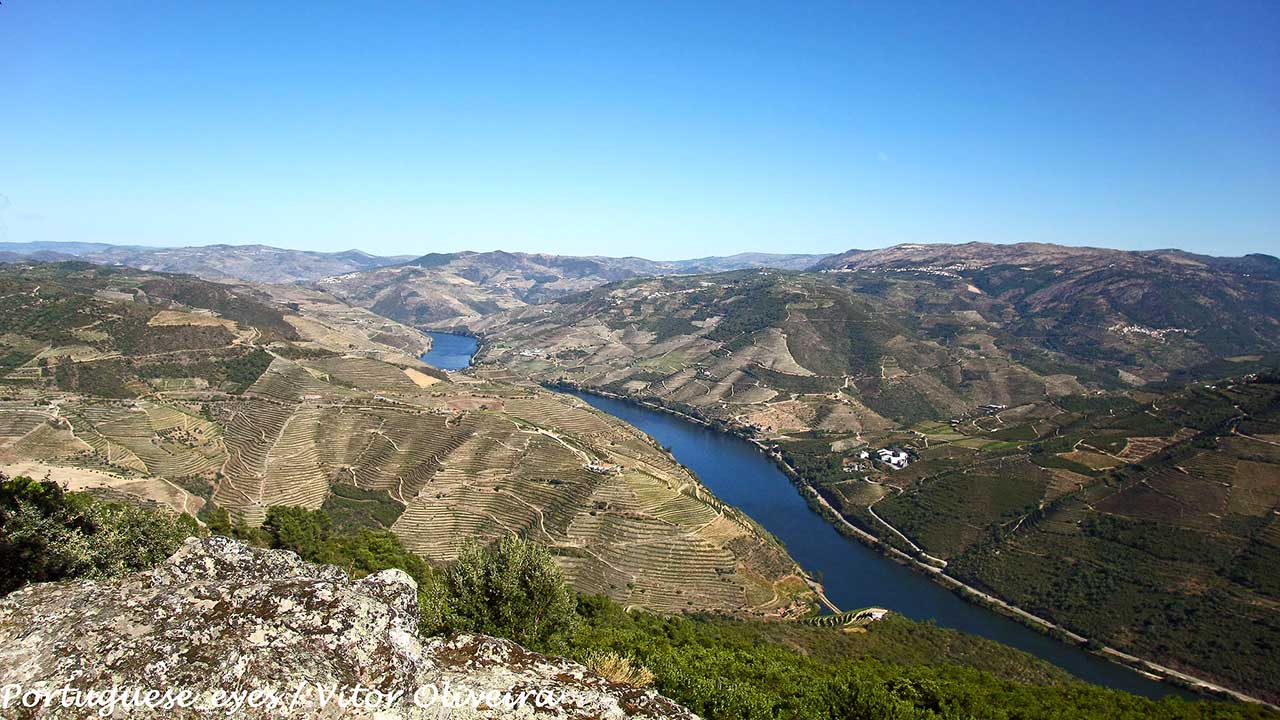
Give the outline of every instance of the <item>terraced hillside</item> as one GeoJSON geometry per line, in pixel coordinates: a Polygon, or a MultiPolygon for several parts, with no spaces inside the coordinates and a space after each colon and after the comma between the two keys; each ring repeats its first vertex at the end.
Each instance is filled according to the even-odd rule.
{"type": "Polygon", "coordinates": [[[529,376],[664,405],[751,438],[776,451],[853,524],[927,563],[1099,641],[1275,700],[1276,592],[1269,582],[1280,570],[1280,551],[1267,533],[1280,507],[1280,469],[1268,457],[1276,388],[1265,369],[1280,366],[1280,280],[1274,258],[1219,259],[1175,253],[1141,253],[1014,246],[1005,253],[979,248],[899,249],[831,261],[827,272],[762,271],[624,281],[546,304],[500,314],[468,326],[484,336],[481,372],[529,376]]]}
{"type": "Polygon", "coordinates": [[[1280,280],[1249,279],[1250,302],[1272,313],[1254,310],[1231,327],[1228,305],[1180,332],[1149,328],[1122,311],[1085,314],[1073,305],[1040,318],[1022,316],[1018,307],[963,278],[920,272],[787,273],[759,271],[626,281],[563,300],[501,314],[468,326],[486,339],[485,361],[547,381],[559,380],[672,403],[714,419],[774,436],[812,431],[858,435],[927,420],[946,420],[988,405],[1010,406],[1093,390],[1119,390],[1185,373],[1208,359],[1249,358],[1280,349],[1279,300],[1274,299],[1280,280]]]}
{"type": "Polygon", "coordinates": [[[419,359],[431,346],[430,338],[417,330],[359,307],[350,306],[326,294],[294,285],[255,285],[257,289],[286,311],[285,321],[293,327],[300,339],[296,344],[306,347],[362,356],[404,366],[422,367],[419,359]]]}
{"type": "MultiPolygon", "coordinates": [[[[1280,584],[1280,375],[1272,374],[1113,397],[1075,398],[1014,409],[952,425],[915,426],[917,462],[893,472],[813,472],[824,495],[845,514],[889,534],[899,547],[942,559],[949,574],[1099,641],[1232,687],[1247,688],[1274,703],[1280,696],[1280,668],[1273,649],[1280,640],[1280,584]]],[[[815,465],[829,448],[790,453],[797,465],[815,465]]]]}
{"type": "Polygon", "coordinates": [[[0,268],[0,329],[12,359],[0,390],[0,471],[57,478],[75,486],[144,497],[204,517],[214,507],[226,508],[238,522],[259,523],[276,504],[325,509],[344,526],[388,527],[411,549],[436,562],[452,560],[467,541],[486,543],[515,532],[548,544],[579,591],[606,594],[622,603],[664,611],[709,610],[762,615],[804,613],[813,594],[786,552],[741,514],[723,505],[651,440],[628,426],[536,385],[493,382],[435,371],[408,354],[427,347],[426,338],[408,328],[300,289],[221,286],[187,277],[74,265],[0,268]]]}

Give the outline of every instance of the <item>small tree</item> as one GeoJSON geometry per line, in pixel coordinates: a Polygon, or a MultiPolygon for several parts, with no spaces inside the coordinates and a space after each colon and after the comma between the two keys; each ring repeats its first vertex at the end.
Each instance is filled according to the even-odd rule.
{"type": "Polygon", "coordinates": [[[576,625],[576,596],[566,583],[550,552],[546,547],[514,537],[507,537],[487,549],[474,544],[465,546],[456,562],[445,571],[440,590],[440,616],[445,630],[456,632],[477,632],[508,638],[528,647],[547,650],[563,647],[576,625]]]}
{"type": "Polygon", "coordinates": [[[335,537],[324,543],[314,557],[306,557],[309,561],[339,566],[352,577],[358,578],[389,568],[402,569],[418,583],[420,590],[425,589],[434,582],[435,574],[430,565],[420,557],[405,549],[396,535],[389,531],[362,528],[353,532],[335,537]]]}
{"type": "Polygon", "coordinates": [[[206,524],[206,528],[211,535],[218,535],[231,537],[233,532],[233,524],[228,511],[224,508],[220,507],[216,507],[209,511],[204,519],[206,524]]]}
{"type": "Polygon", "coordinates": [[[282,506],[274,506],[269,509],[262,528],[269,534],[271,547],[291,550],[307,560],[318,556],[322,546],[331,536],[332,524],[328,514],[321,510],[313,511],[300,507],[282,506]]]}

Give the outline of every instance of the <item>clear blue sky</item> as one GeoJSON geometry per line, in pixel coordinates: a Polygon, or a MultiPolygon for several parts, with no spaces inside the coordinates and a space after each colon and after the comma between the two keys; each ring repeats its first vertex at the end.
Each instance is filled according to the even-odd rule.
{"type": "Polygon", "coordinates": [[[1040,241],[1133,248],[1178,247],[1215,254],[1280,253],[1280,2],[896,2],[529,2],[349,2],[3,0],[0,10],[0,190],[5,240],[69,240],[166,245],[254,242],[327,251],[355,247],[380,254],[489,249],[675,258],[743,251],[824,252],[905,242],[1040,241]]]}

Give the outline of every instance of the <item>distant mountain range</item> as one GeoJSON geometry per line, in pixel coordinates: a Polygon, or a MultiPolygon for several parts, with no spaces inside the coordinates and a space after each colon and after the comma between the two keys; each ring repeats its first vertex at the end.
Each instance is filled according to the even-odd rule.
{"type": "Polygon", "coordinates": [[[0,262],[24,259],[52,262],[76,260],[97,264],[126,266],[144,270],[192,274],[207,280],[285,283],[314,280],[331,275],[366,270],[407,261],[413,256],[376,256],[356,250],[331,253],[284,249],[261,245],[218,245],[166,248],[71,242],[34,242],[30,243],[0,243],[0,262]]]}
{"type": "Polygon", "coordinates": [[[750,253],[667,262],[633,257],[581,257],[501,252],[431,253],[416,257],[411,255],[377,256],[356,249],[331,253],[285,249],[262,245],[221,245],[181,247],[152,247],[76,242],[33,242],[29,243],[0,243],[0,263],[27,260],[54,262],[75,260],[154,271],[192,274],[207,280],[270,283],[311,282],[334,276],[345,276],[329,286],[365,306],[380,303],[395,311],[391,314],[424,323],[540,301],[628,277],[711,272],[760,267],[802,270],[827,257],[822,255],[750,253]],[[385,299],[386,283],[425,286],[437,281],[452,285],[459,295],[452,302],[428,297],[421,302],[406,295],[402,306],[395,298],[385,299]],[[462,291],[460,285],[482,285],[493,281],[502,287],[462,291]],[[350,275],[392,267],[393,271],[365,277],[350,275]],[[376,287],[364,287],[367,280],[376,287]]]}
{"type": "Polygon", "coordinates": [[[965,244],[902,244],[880,249],[852,250],[822,258],[806,268],[817,270],[928,267],[955,270],[1002,265],[1046,267],[1095,266],[1112,263],[1129,268],[1167,269],[1178,266],[1245,273],[1275,274],[1280,272],[1280,259],[1265,254],[1253,254],[1240,257],[1222,257],[1202,255],[1175,249],[1162,249],[1146,251],[1129,251],[1105,248],[1068,246],[1042,243],[997,244],[972,242],[965,244]]]}
{"type": "MultiPolygon", "coordinates": [[[[1212,359],[1280,350],[1280,260],[1264,255],[1220,259],[1173,250],[1140,252],[1030,244],[908,245],[832,256],[801,272],[744,271],[693,276],[628,279],[532,308],[512,309],[465,325],[506,348],[569,352],[573,371],[623,384],[641,376],[649,390],[697,405],[723,402],[692,369],[720,368],[729,374],[762,366],[785,376],[734,376],[736,406],[747,388],[782,390],[798,376],[821,376],[825,393],[863,383],[859,397],[883,417],[908,423],[990,403],[1026,402],[1046,395],[1045,379],[1062,375],[1103,388],[1157,382],[1212,359]],[[886,397],[883,385],[890,379],[912,398],[886,397]],[[683,361],[668,368],[674,350],[683,361]]],[[[543,375],[568,369],[554,361],[543,375]]],[[[412,292],[403,286],[384,293],[412,292]]]]}
{"type": "Polygon", "coordinates": [[[624,279],[768,267],[787,269],[805,268],[826,257],[819,255],[778,255],[754,253],[666,262],[634,257],[577,257],[495,251],[482,253],[468,252],[426,255],[404,264],[328,278],[319,282],[317,286],[352,304],[365,307],[390,318],[420,326],[444,328],[468,325],[494,313],[541,303],[624,279]]]}

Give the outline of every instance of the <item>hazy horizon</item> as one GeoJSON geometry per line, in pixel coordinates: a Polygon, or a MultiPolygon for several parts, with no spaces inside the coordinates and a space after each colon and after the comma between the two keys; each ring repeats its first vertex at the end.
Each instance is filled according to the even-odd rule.
{"type": "MultiPolygon", "coordinates": [[[[909,245],[957,245],[970,243],[919,242],[847,248],[833,252],[732,251],[710,255],[691,255],[671,257],[660,257],[631,253],[621,254],[599,253],[572,256],[552,252],[533,250],[515,250],[501,247],[481,249],[466,248],[446,251],[434,250],[386,254],[372,252],[359,247],[352,247],[330,250],[319,250],[303,247],[286,247],[267,243],[249,242],[239,243],[213,242],[197,245],[150,245],[111,243],[88,241],[32,241],[22,242],[0,239],[0,246],[27,244],[39,245],[64,243],[106,245],[123,248],[132,247],[158,250],[217,247],[221,246],[238,247],[259,246],[282,250],[336,254],[351,252],[359,252],[370,256],[419,258],[428,254],[483,253],[500,252],[571,257],[634,258],[658,262],[675,262],[746,255],[809,255],[817,257],[825,257],[855,251],[871,251],[909,245]]],[[[1071,247],[1082,247],[1098,249],[1143,252],[1176,251],[1219,257],[1242,257],[1246,255],[1263,255],[1280,259],[1280,254],[1274,252],[1203,253],[1176,247],[1159,247],[1139,249],[1110,247],[1099,245],[1078,245],[1047,243],[1071,247]]],[[[985,244],[999,245],[1036,244],[1035,243],[1006,242],[985,244]]],[[[984,244],[981,240],[970,242],[984,244]]]]}
{"type": "Polygon", "coordinates": [[[487,250],[680,259],[745,252],[831,253],[905,243],[1034,242],[1231,255],[1274,251],[1280,238],[1280,50],[1274,41],[1280,4],[1264,2],[915,5],[648,4],[629,6],[504,4],[446,7],[397,2],[371,9],[324,1],[293,8],[246,1],[201,5],[12,2],[0,6],[0,95],[6,107],[6,132],[0,135],[1,240],[97,242],[159,246],[254,244],[331,252],[356,247],[378,255],[487,250]]]}

